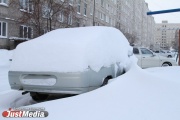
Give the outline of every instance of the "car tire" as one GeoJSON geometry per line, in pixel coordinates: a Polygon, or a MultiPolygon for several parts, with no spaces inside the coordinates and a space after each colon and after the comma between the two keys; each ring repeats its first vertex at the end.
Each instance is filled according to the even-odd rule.
{"type": "Polygon", "coordinates": [[[165,67],[172,66],[172,64],[168,62],[166,62],[162,64],[162,67],[165,67]]]}
{"type": "Polygon", "coordinates": [[[107,85],[109,80],[112,79],[112,76],[109,76],[105,78],[101,86],[101,87],[107,85]]]}
{"type": "Polygon", "coordinates": [[[33,100],[39,102],[40,101],[44,101],[48,99],[49,95],[48,94],[44,94],[36,92],[30,92],[30,96],[31,96],[33,100]]]}

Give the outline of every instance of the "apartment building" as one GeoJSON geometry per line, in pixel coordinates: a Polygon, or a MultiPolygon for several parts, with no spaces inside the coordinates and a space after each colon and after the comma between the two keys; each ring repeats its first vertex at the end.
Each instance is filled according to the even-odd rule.
{"type": "Polygon", "coordinates": [[[118,3],[118,11],[117,24],[117,28],[121,30],[127,38],[130,41],[128,42],[133,42],[133,39],[135,39],[135,35],[133,33],[134,25],[133,16],[134,18],[133,9],[133,1],[131,0],[119,0],[118,3]]]}
{"type": "Polygon", "coordinates": [[[172,44],[178,44],[176,43],[177,41],[180,27],[180,23],[168,23],[168,21],[164,20],[165,21],[161,21],[163,22],[161,23],[156,24],[155,35],[155,46],[158,46],[163,49],[168,49],[174,45],[172,44]]]}
{"type": "MultiPolygon", "coordinates": [[[[76,19],[70,15],[65,16],[62,10],[58,15],[59,20],[55,22],[59,24],[53,26],[53,29],[68,27],[77,27],[94,26],[92,25],[99,26],[108,26],[115,27],[121,30],[128,39],[130,43],[134,43],[139,45],[148,46],[150,45],[154,38],[154,33],[153,35],[155,24],[153,16],[147,16],[145,12],[149,11],[147,3],[143,0],[60,0],[62,2],[68,1],[70,5],[74,7],[75,9],[77,19],[76,19]],[[64,26],[63,21],[67,22],[69,26],[64,26]]],[[[33,11],[32,0],[19,0],[22,5],[18,7],[14,5],[9,6],[8,1],[12,0],[0,0],[0,28],[1,26],[0,33],[0,48],[9,48],[9,46],[13,46],[15,43],[14,41],[24,40],[28,40],[33,38],[37,36],[36,34],[37,32],[30,22],[28,22],[25,24],[21,24],[17,21],[16,21],[19,16],[24,12],[29,11],[33,11]]],[[[41,28],[44,33],[48,32],[49,30],[41,28]]],[[[47,24],[46,19],[43,24],[47,24]]]]}
{"type": "Polygon", "coordinates": [[[143,0],[119,0],[118,3],[118,15],[117,23],[118,27],[117,28],[121,30],[125,35],[128,39],[131,44],[131,42],[137,45],[149,47],[153,42],[154,40],[154,34],[155,22],[153,17],[152,16],[148,16],[145,14],[149,11],[148,4],[143,0]]]}
{"type": "Polygon", "coordinates": [[[115,27],[116,21],[117,9],[116,4],[117,6],[117,0],[85,0],[76,0],[75,4],[77,7],[77,15],[81,18],[79,26],[93,26],[93,24],[97,26],[110,26],[115,27]]]}

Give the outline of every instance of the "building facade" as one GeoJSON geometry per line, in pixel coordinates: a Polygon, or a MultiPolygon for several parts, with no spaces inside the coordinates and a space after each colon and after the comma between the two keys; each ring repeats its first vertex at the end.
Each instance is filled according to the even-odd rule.
{"type": "Polygon", "coordinates": [[[33,28],[30,27],[28,23],[26,24],[20,24],[17,20],[17,19],[21,14],[21,12],[25,9],[21,8],[22,6],[15,7],[15,5],[13,4],[10,5],[10,0],[1,0],[0,3],[0,49],[10,49],[10,46],[14,48],[14,40],[18,38],[20,40],[28,40],[33,38],[33,28]]]}
{"type": "Polygon", "coordinates": [[[143,0],[119,0],[117,9],[118,11],[117,28],[121,30],[127,38],[128,39],[130,43],[132,43],[136,45],[148,47],[153,43],[154,39],[155,20],[154,19],[152,16],[147,16],[147,12],[149,11],[148,4],[143,0]]]}
{"type": "MultiPolygon", "coordinates": [[[[58,16],[59,20],[57,21],[58,25],[53,25],[53,29],[68,27],[77,27],[94,26],[92,25],[99,26],[107,26],[114,27],[121,30],[127,38],[131,44],[135,44],[148,47],[151,45],[154,40],[154,34],[155,22],[153,16],[147,16],[145,13],[149,11],[148,4],[143,0],[67,0],[70,5],[75,8],[76,16],[79,19],[75,19],[69,15],[65,16],[64,12],[61,10],[58,16]],[[61,23],[66,22],[71,25],[66,26],[61,23]]],[[[9,48],[14,45],[13,41],[14,39],[23,40],[28,40],[34,38],[39,35],[36,35],[37,31],[33,28],[31,23],[29,22],[26,24],[19,23],[17,20],[22,13],[26,12],[30,12],[34,10],[32,4],[32,0],[19,0],[22,5],[21,6],[9,5],[10,0],[0,0],[0,28],[1,26],[0,33],[0,48],[9,48]]],[[[44,29],[43,28],[44,34],[50,30],[44,29]]],[[[65,2],[66,0],[60,0],[60,2],[65,2]]],[[[43,24],[47,24],[46,19],[43,24]]],[[[57,1],[59,0],[54,0],[57,1]]]]}
{"type": "Polygon", "coordinates": [[[168,21],[164,21],[166,20],[162,21],[162,23],[160,23],[156,24],[156,28],[155,32],[156,30],[155,34],[156,32],[155,37],[155,46],[158,46],[163,49],[168,49],[172,47],[174,47],[178,44],[176,43],[178,40],[180,25],[180,23],[168,23],[168,21]]]}

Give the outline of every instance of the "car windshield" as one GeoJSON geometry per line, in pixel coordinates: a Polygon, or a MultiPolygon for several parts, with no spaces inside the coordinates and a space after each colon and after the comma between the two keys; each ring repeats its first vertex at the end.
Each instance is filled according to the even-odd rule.
{"type": "Polygon", "coordinates": [[[141,48],[142,55],[143,54],[147,54],[145,55],[154,54],[152,52],[145,48],[141,48]]]}

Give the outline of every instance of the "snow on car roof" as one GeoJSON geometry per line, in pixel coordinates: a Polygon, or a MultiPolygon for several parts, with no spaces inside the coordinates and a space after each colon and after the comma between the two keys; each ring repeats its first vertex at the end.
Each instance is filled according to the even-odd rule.
{"type": "Polygon", "coordinates": [[[128,52],[133,50],[130,46],[128,41],[122,33],[118,30],[114,28],[110,27],[97,26],[95,27],[88,27],[72,28],[60,29],[54,30],[46,34],[17,46],[14,56],[12,64],[10,70],[13,71],[44,71],[67,72],[78,72],[87,70],[88,67],[95,71],[99,71],[102,66],[109,66],[113,63],[120,62],[125,65],[129,63],[128,52]]]}

